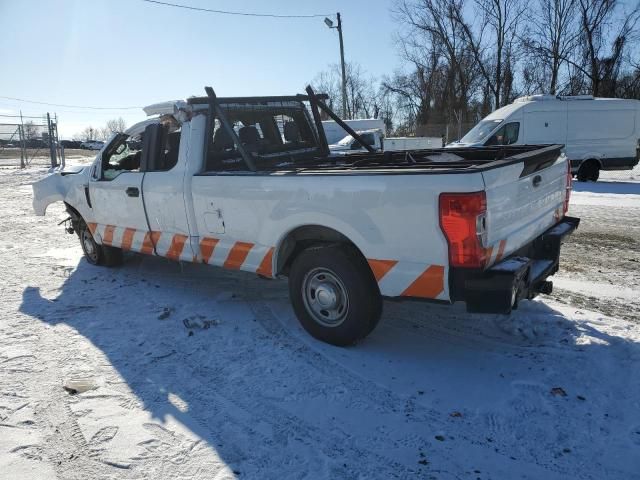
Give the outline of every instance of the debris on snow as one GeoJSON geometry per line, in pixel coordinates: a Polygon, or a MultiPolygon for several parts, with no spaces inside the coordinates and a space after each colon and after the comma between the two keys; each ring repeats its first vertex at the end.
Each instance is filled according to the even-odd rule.
{"type": "Polygon", "coordinates": [[[94,379],[89,377],[77,377],[75,378],[69,378],[64,382],[63,387],[69,394],[74,395],[99,388],[94,379]]]}
{"type": "Polygon", "coordinates": [[[552,395],[557,396],[566,397],[567,395],[564,389],[560,387],[553,387],[550,392],[552,395]]]}
{"type": "Polygon", "coordinates": [[[158,316],[158,320],[164,320],[166,319],[173,313],[174,309],[170,307],[164,307],[162,311],[158,316]]]}
{"type": "Polygon", "coordinates": [[[216,319],[206,319],[206,317],[202,315],[193,315],[193,316],[183,319],[183,323],[186,328],[190,330],[195,329],[199,329],[204,330],[208,329],[212,326],[220,325],[220,322],[216,319]]]}

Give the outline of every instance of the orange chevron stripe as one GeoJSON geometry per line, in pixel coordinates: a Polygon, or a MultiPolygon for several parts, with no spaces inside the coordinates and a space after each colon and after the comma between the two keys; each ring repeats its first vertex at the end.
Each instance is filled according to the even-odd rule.
{"type": "Polygon", "coordinates": [[[260,264],[256,272],[261,275],[265,277],[272,278],[273,276],[273,267],[272,263],[273,259],[274,247],[271,247],[266,254],[260,264]]]}
{"type": "Polygon", "coordinates": [[[179,260],[181,255],[184,248],[185,243],[188,238],[186,235],[179,234],[175,234],[172,239],[170,247],[165,256],[170,259],[175,260],[179,260]]]}
{"type": "Polygon", "coordinates": [[[394,260],[385,260],[371,259],[367,259],[367,260],[377,282],[379,282],[398,262],[394,260]]]}
{"type": "Polygon", "coordinates": [[[506,240],[501,240],[499,246],[498,252],[497,254],[495,263],[498,263],[501,259],[503,256],[506,245],[506,240]]]}
{"type": "Polygon", "coordinates": [[[431,265],[400,295],[405,296],[418,297],[435,299],[444,289],[444,267],[439,265],[431,265]]]}
{"type": "Polygon", "coordinates": [[[490,264],[491,262],[492,255],[493,251],[493,247],[491,246],[487,248],[485,248],[485,258],[484,265],[486,266],[490,264]]]}
{"type": "Polygon", "coordinates": [[[87,228],[88,226],[90,233],[91,231],[92,236],[95,236],[95,232],[97,227],[97,224],[95,223],[87,223],[87,228]]]}
{"type": "Polygon", "coordinates": [[[224,263],[224,268],[233,269],[237,270],[241,267],[245,260],[249,252],[254,245],[253,243],[241,242],[236,242],[229,253],[225,262],[224,263]]]}
{"type": "Polygon", "coordinates": [[[123,234],[122,243],[121,248],[124,250],[131,250],[131,247],[133,242],[133,238],[136,232],[136,229],[130,228],[126,228],[123,234]]]}
{"type": "Polygon", "coordinates": [[[151,237],[151,232],[146,232],[144,238],[142,247],[140,251],[141,253],[150,255],[154,253],[154,244],[151,237]]]}
{"type": "Polygon", "coordinates": [[[106,225],[105,228],[103,239],[102,238],[103,242],[104,243],[108,245],[112,245],[113,241],[113,233],[114,235],[115,226],[111,225],[106,225]]]}
{"type": "Polygon", "coordinates": [[[219,239],[208,237],[204,237],[200,243],[200,251],[202,258],[203,263],[209,263],[219,239]]]}

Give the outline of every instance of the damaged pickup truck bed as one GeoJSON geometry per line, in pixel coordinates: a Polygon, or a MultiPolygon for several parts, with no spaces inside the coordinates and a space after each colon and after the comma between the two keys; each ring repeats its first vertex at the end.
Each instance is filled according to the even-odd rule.
{"type": "Polygon", "coordinates": [[[64,201],[72,222],[67,231],[77,233],[88,262],[113,267],[121,262],[123,250],[253,272],[265,277],[288,276],[291,301],[302,326],[314,337],[339,346],[353,343],[371,333],[382,314],[382,297],[408,297],[446,303],[465,301],[470,311],[509,313],[521,301],[552,290],[547,277],[557,272],[561,242],[576,228],[580,220],[566,216],[571,186],[569,166],[560,145],[447,149],[359,154],[331,157],[320,121],[322,109],[367,149],[371,149],[323,103],[324,97],[307,88],[307,94],[284,97],[219,98],[207,87],[207,96],[154,105],[144,109],[151,118],[110,139],[89,167],[53,173],[33,185],[35,214],[43,215],[50,202],[64,201]]]}

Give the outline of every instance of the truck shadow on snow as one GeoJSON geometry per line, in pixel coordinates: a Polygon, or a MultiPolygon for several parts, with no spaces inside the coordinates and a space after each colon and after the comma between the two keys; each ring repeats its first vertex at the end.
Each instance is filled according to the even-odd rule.
{"type": "MultiPolygon", "coordinates": [[[[640,421],[623,418],[625,411],[632,411],[634,366],[629,359],[640,358],[639,346],[582,321],[580,313],[570,319],[541,302],[526,302],[513,316],[468,315],[461,306],[446,307],[410,302],[386,302],[381,326],[356,348],[341,349],[316,342],[299,327],[289,306],[286,282],[261,280],[252,275],[196,265],[180,265],[158,258],[131,256],[120,269],[97,268],[81,260],[54,297],[45,298],[37,287],[25,287],[20,311],[54,327],[63,323],[75,330],[106,356],[113,369],[78,352],[78,368],[89,369],[109,387],[125,382],[143,409],[164,425],[171,417],[200,437],[234,470],[256,479],[268,465],[287,476],[299,477],[330,464],[334,477],[349,477],[354,470],[382,474],[417,466],[419,442],[437,449],[441,442],[433,442],[435,432],[448,431],[462,444],[486,444],[490,462],[511,462],[509,451],[512,435],[527,443],[531,461],[552,458],[548,447],[557,436],[577,450],[583,444],[586,466],[592,442],[606,450],[614,430],[608,425],[601,441],[587,434],[608,421],[601,414],[615,410],[619,422],[640,421]],[[385,457],[387,449],[398,449],[400,464],[385,457]],[[611,370],[622,366],[622,373],[611,375],[611,370]]],[[[62,364],[60,368],[72,375],[74,364],[62,364]]]]}

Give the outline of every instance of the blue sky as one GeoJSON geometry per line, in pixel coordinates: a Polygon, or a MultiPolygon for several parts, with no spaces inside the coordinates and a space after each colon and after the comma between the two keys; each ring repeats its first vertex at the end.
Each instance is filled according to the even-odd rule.
{"type": "MultiPolygon", "coordinates": [[[[151,4],[136,0],[0,0],[0,95],[60,104],[102,106],[141,106],[165,100],[203,94],[203,85],[210,85],[222,96],[281,94],[298,93],[321,70],[340,59],[337,32],[326,27],[322,18],[300,19],[280,19],[234,16],[190,11],[151,4]]],[[[358,62],[368,72],[376,76],[391,72],[401,65],[394,46],[394,32],[397,28],[390,13],[391,0],[331,0],[302,2],[290,0],[265,1],[191,0],[175,0],[174,3],[234,11],[286,14],[326,14],[340,11],[343,18],[346,60],[358,62]]],[[[61,136],[68,137],[88,124],[99,127],[109,118],[121,116],[130,124],[145,117],[140,110],[89,111],[66,107],[50,107],[0,99],[0,114],[22,109],[25,114],[39,114],[48,110],[59,114],[61,136]]]]}

